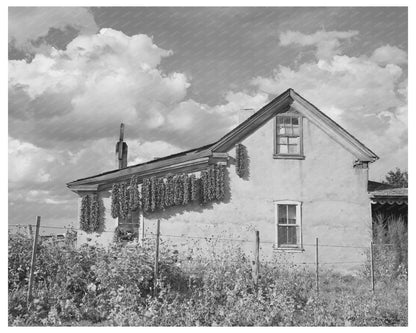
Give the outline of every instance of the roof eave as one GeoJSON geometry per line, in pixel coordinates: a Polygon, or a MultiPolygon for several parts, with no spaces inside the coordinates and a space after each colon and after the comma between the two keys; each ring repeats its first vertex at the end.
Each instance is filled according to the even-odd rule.
{"type": "Polygon", "coordinates": [[[289,89],[291,98],[293,99],[293,106],[297,103],[303,107],[311,112],[311,114],[315,116],[318,121],[314,122],[317,124],[321,124],[326,127],[327,130],[331,130],[335,134],[344,141],[345,144],[349,146],[350,150],[355,153],[355,154],[360,161],[372,163],[380,158],[372,151],[356,138],[348,132],[341,126],[333,120],[311,103],[298,94],[293,89],[289,89]]]}

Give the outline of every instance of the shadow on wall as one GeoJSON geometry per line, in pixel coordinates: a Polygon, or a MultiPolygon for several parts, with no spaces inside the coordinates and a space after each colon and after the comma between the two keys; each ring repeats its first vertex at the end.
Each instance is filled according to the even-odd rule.
{"type": "Polygon", "coordinates": [[[214,204],[228,204],[231,200],[231,195],[230,182],[229,169],[225,167],[224,178],[224,185],[225,189],[224,198],[221,200],[215,200],[210,202],[204,203],[199,203],[200,199],[200,195],[197,202],[190,202],[186,205],[180,206],[172,206],[160,211],[148,212],[144,213],[144,218],[151,219],[168,219],[175,216],[182,215],[186,212],[191,212],[203,213],[204,211],[213,209],[214,204]]]}

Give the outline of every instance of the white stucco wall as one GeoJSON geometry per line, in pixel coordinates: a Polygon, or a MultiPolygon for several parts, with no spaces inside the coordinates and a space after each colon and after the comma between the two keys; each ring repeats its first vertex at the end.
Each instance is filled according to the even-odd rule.
{"type": "MultiPolygon", "coordinates": [[[[314,262],[315,254],[315,238],[319,237],[319,244],[328,245],[365,247],[369,245],[371,239],[370,228],[370,204],[367,192],[368,169],[352,168],[355,157],[304,117],[303,128],[304,160],[285,160],[273,158],[273,121],[270,121],[242,142],[247,148],[249,160],[249,180],[242,179],[236,175],[234,163],[228,170],[231,195],[222,203],[214,203],[206,207],[198,205],[170,209],[164,212],[148,214],[145,218],[145,233],[154,232],[157,219],[161,219],[161,234],[206,236],[213,235],[254,240],[254,230],[260,230],[260,242],[268,242],[261,245],[261,259],[270,259],[277,251],[273,251],[273,243],[276,239],[274,200],[292,200],[302,202],[302,230],[304,251],[300,253],[279,253],[273,260],[288,260],[296,262],[314,262]]],[[[318,251],[321,263],[340,262],[346,263],[325,266],[341,270],[355,268],[361,265],[352,262],[365,260],[363,249],[359,248],[329,247],[321,246],[318,251]]],[[[169,240],[194,246],[195,239],[179,239],[169,238],[169,240]]],[[[254,245],[250,243],[240,243],[247,251],[251,251],[254,245]]],[[[228,153],[235,157],[235,148],[228,153]]]]}
{"type": "MultiPolygon", "coordinates": [[[[242,179],[236,175],[234,161],[231,161],[228,171],[229,183],[229,192],[223,202],[209,204],[205,206],[197,204],[172,208],[165,211],[147,214],[144,219],[145,235],[155,232],[156,221],[160,218],[162,235],[212,236],[228,238],[254,239],[254,230],[260,231],[261,249],[261,259],[281,261],[289,260],[295,262],[313,262],[315,255],[315,238],[319,237],[319,244],[326,245],[368,247],[371,239],[370,204],[367,192],[368,169],[352,168],[355,157],[308,120],[303,117],[303,142],[305,160],[273,159],[273,141],[274,129],[272,119],[242,142],[247,148],[249,160],[249,179],[242,179]],[[302,202],[302,230],[304,251],[297,253],[281,253],[273,250],[273,244],[276,240],[274,200],[293,200],[302,202]]],[[[350,270],[361,266],[354,261],[365,261],[362,248],[330,247],[321,246],[319,250],[320,262],[324,263],[337,262],[345,263],[325,266],[342,270],[350,270]]],[[[112,241],[112,231],[118,224],[111,216],[111,198],[109,191],[100,193],[105,209],[105,232],[94,234],[79,234],[79,243],[85,242],[89,238],[102,244],[112,241]]],[[[197,241],[202,248],[206,242],[195,239],[167,238],[172,242],[195,248],[197,241]]],[[[250,252],[255,245],[251,243],[239,243],[243,249],[250,252]]],[[[235,148],[228,154],[235,157],[235,148]]],[[[217,242],[216,248],[220,249],[222,242],[217,242]]]]}

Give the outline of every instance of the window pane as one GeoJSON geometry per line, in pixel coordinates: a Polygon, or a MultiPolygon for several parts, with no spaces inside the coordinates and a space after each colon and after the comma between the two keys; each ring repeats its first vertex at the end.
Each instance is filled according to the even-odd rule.
{"type": "Polygon", "coordinates": [[[300,131],[299,126],[293,126],[293,135],[300,135],[300,131]]]}
{"type": "Polygon", "coordinates": [[[288,209],[288,223],[291,224],[296,224],[296,205],[287,205],[288,209]]]}
{"type": "Polygon", "coordinates": [[[298,244],[297,243],[297,227],[287,227],[287,236],[288,234],[287,244],[294,245],[298,244]]]}
{"type": "Polygon", "coordinates": [[[291,154],[299,154],[299,146],[295,145],[289,145],[288,148],[288,153],[291,154]]]}
{"type": "Polygon", "coordinates": [[[289,137],[288,140],[289,138],[288,142],[289,141],[288,143],[291,145],[298,145],[299,141],[299,137],[289,137]]]}
{"type": "Polygon", "coordinates": [[[292,124],[295,125],[299,125],[299,118],[297,117],[293,117],[292,120],[292,124]]]}
{"type": "Polygon", "coordinates": [[[282,124],[283,122],[283,118],[278,116],[276,117],[277,121],[277,124],[282,124]]]}
{"type": "Polygon", "coordinates": [[[286,145],[278,145],[278,153],[285,154],[289,153],[288,152],[288,146],[286,145]]]}
{"type": "Polygon", "coordinates": [[[286,128],[284,127],[279,127],[278,130],[278,134],[282,135],[286,134],[286,128]]]}
{"type": "Polygon", "coordinates": [[[278,205],[278,221],[279,225],[280,223],[287,224],[287,206],[285,205],[278,205]]]}
{"type": "Polygon", "coordinates": [[[287,244],[287,227],[283,226],[279,226],[278,229],[278,246],[283,246],[281,245],[287,244]]]}
{"type": "Polygon", "coordinates": [[[286,145],[288,144],[288,137],[279,137],[279,144],[286,145]]]}
{"type": "Polygon", "coordinates": [[[297,232],[298,227],[294,226],[279,226],[278,229],[278,245],[279,247],[287,245],[297,245],[298,243],[298,230],[297,232]]]}

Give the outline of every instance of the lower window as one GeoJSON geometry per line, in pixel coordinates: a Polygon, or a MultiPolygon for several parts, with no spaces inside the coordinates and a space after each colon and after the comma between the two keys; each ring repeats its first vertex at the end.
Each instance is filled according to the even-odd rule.
{"type": "Polygon", "coordinates": [[[301,249],[302,247],[301,213],[301,203],[296,201],[275,201],[276,219],[276,244],[278,249],[301,249]]]}

